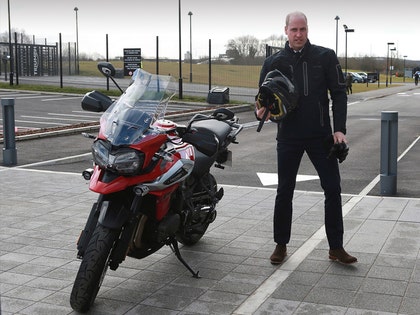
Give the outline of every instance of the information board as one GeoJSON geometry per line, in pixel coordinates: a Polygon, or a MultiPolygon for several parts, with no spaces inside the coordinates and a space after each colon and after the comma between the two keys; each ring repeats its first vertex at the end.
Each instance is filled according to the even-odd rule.
{"type": "Polygon", "coordinates": [[[124,76],[131,76],[136,69],[141,68],[141,48],[124,48],[124,76]]]}

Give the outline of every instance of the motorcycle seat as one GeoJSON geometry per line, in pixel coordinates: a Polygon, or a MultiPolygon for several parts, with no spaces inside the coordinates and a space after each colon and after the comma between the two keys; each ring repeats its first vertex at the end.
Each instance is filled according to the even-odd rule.
{"type": "Polygon", "coordinates": [[[196,129],[198,132],[214,134],[217,138],[220,145],[224,142],[231,131],[231,127],[227,124],[223,122],[217,120],[211,119],[213,120],[205,120],[193,122],[191,126],[192,129],[196,129]]]}

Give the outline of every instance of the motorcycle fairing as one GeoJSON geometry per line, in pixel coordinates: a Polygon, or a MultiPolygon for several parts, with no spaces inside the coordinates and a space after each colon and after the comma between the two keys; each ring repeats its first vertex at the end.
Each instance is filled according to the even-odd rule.
{"type": "Polygon", "coordinates": [[[178,145],[173,144],[166,150],[167,154],[158,161],[158,167],[154,167],[150,172],[133,176],[113,176],[111,181],[104,181],[105,174],[111,172],[100,168],[96,165],[89,184],[89,189],[95,192],[103,194],[107,194],[124,190],[128,187],[136,185],[140,183],[147,185],[152,191],[166,188],[168,186],[179,182],[186,178],[192,171],[195,158],[194,149],[192,145],[186,143],[182,143],[178,145]]]}

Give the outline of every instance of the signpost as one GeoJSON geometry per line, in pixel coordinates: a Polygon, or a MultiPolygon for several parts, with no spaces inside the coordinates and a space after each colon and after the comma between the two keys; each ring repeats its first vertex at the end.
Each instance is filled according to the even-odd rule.
{"type": "Polygon", "coordinates": [[[141,68],[141,48],[124,48],[124,76],[131,76],[136,69],[141,68]]]}

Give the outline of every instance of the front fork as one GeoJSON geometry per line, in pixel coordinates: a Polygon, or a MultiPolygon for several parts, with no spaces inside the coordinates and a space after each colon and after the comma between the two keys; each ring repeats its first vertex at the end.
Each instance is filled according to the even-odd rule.
{"type": "Polygon", "coordinates": [[[82,259],[84,255],[84,253],[87,247],[94,230],[97,224],[99,215],[99,211],[98,206],[101,203],[103,196],[102,194],[98,199],[98,201],[94,203],[92,207],[87,221],[85,225],[85,227],[82,231],[77,242],[77,250],[78,248],[77,258],[82,259]]]}

